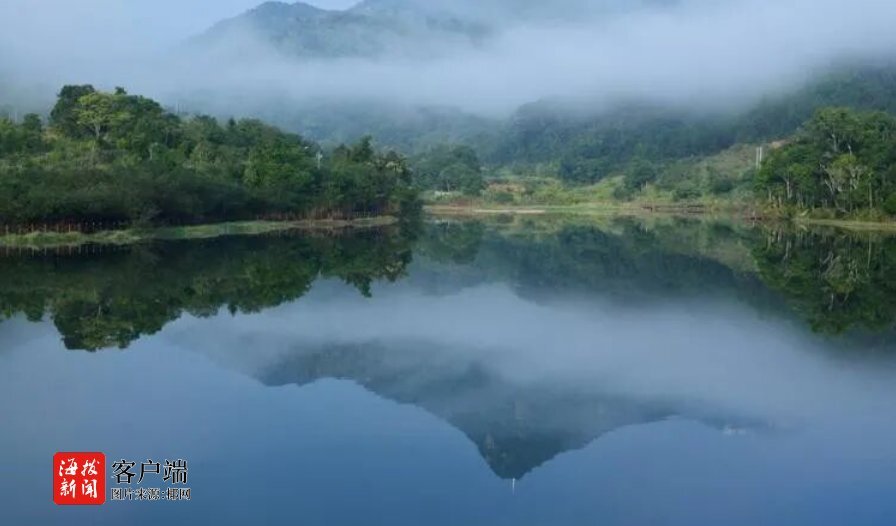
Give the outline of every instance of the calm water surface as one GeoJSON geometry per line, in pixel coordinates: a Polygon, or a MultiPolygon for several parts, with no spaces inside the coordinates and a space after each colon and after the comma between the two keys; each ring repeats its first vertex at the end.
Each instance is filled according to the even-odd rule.
{"type": "Polygon", "coordinates": [[[650,223],[518,220],[487,222],[429,222],[422,227],[330,235],[300,235],[149,244],[120,249],[8,254],[0,258],[0,305],[8,318],[0,324],[0,450],[5,471],[0,483],[5,524],[427,524],[896,525],[896,240],[885,237],[671,222],[650,223]],[[57,507],[52,503],[51,456],[57,451],[103,451],[109,459],[188,459],[191,502],[107,502],[103,507],[57,507]]]}

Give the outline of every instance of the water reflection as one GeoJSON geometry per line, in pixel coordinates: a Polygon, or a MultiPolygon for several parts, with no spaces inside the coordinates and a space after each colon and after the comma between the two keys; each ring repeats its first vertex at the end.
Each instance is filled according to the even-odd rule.
{"type": "Polygon", "coordinates": [[[184,313],[211,317],[223,307],[233,314],[254,312],[301,298],[318,278],[336,277],[356,287],[366,297],[374,281],[403,279],[416,254],[413,283],[433,292],[498,280],[508,282],[521,294],[536,298],[540,293],[567,290],[603,295],[628,304],[658,298],[733,295],[760,310],[783,316],[797,315],[817,332],[837,334],[856,329],[868,334],[892,331],[896,311],[896,238],[877,234],[852,234],[841,231],[734,227],[709,223],[678,221],[649,226],[633,220],[615,220],[602,225],[537,222],[486,225],[479,221],[448,221],[428,223],[422,236],[407,228],[382,229],[338,235],[297,235],[155,243],[91,251],[87,256],[52,251],[0,257],[0,312],[8,317],[22,312],[29,320],[52,319],[69,349],[96,350],[115,346],[124,348],[142,335],[153,334],[184,313]]]}
{"type": "MultiPolygon", "coordinates": [[[[425,502],[432,483],[458,504],[444,518],[433,507],[404,505],[408,517],[395,523],[482,522],[500,501],[493,480],[522,481],[534,497],[502,510],[504,521],[557,523],[565,510],[578,510],[576,517],[628,524],[645,503],[662,507],[671,493],[693,503],[695,493],[752,513],[738,516],[701,506],[666,507],[672,523],[833,523],[856,514],[847,504],[859,497],[889,493],[896,485],[892,399],[896,395],[892,289],[893,241],[883,236],[683,222],[513,220],[440,221],[418,226],[329,235],[277,236],[150,244],[85,255],[15,255],[0,260],[0,301],[9,320],[0,324],[0,399],[21,401],[0,406],[4,420],[17,423],[0,446],[16,445],[38,464],[53,439],[112,451],[135,439],[145,454],[167,440],[168,453],[205,458],[205,469],[227,477],[234,454],[253,444],[253,463],[301,466],[281,476],[248,469],[265,487],[253,494],[278,522],[293,516],[293,501],[279,505],[264,498],[270,487],[294,487],[297,472],[307,473],[300,505],[316,510],[317,523],[356,523],[365,517],[346,510],[380,510],[381,502],[425,502]],[[760,504],[781,493],[807,499],[782,518],[760,504]],[[102,433],[85,429],[80,422],[98,402],[109,417],[102,433]],[[682,473],[670,483],[655,475],[680,459],[682,473]],[[364,494],[344,493],[356,477],[370,477],[364,494]],[[93,350],[122,346],[127,352],[63,353],[61,348],[93,350]],[[179,421],[177,434],[141,422],[179,421]],[[606,501],[581,489],[599,483],[606,501]],[[413,470],[422,466],[436,474],[434,483],[413,470]],[[470,467],[467,447],[488,477],[470,467]],[[153,378],[143,386],[116,378],[153,378]],[[740,502],[724,493],[738,483],[740,502]]],[[[223,523],[240,514],[229,505],[242,497],[208,479],[204,491],[218,491],[217,508],[196,508],[223,523]]],[[[896,517],[891,506],[876,517],[896,517]]]]}
{"type": "Polygon", "coordinates": [[[109,250],[93,250],[85,257],[52,251],[0,259],[0,306],[7,317],[22,312],[33,322],[48,317],[54,322],[68,349],[96,350],[115,346],[124,348],[141,336],[153,334],[185,313],[205,317],[217,314],[223,306],[232,314],[254,312],[298,299],[308,291],[317,278],[339,278],[368,296],[373,280],[394,281],[402,277],[411,258],[411,239],[398,229],[378,229],[343,235],[240,237],[206,240],[155,243],[109,250]]]}
{"type": "Polygon", "coordinates": [[[422,408],[449,423],[467,436],[496,475],[505,479],[520,480],[538,466],[564,452],[582,448],[601,436],[623,427],[660,421],[675,417],[686,417],[727,432],[743,433],[767,428],[766,422],[713,413],[658,397],[636,397],[568,381],[532,382],[506,377],[507,369],[496,369],[488,351],[482,351],[479,358],[432,340],[412,343],[376,338],[355,344],[325,345],[318,347],[300,344],[273,361],[256,376],[267,386],[295,385],[303,386],[328,378],[352,381],[389,400],[422,408]]]}
{"type": "Polygon", "coordinates": [[[802,230],[790,231],[768,229],[752,253],[756,261],[762,281],[770,288],[782,294],[790,307],[816,331],[831,334],[843,333],[853,328],[882,332],[892,329],[896,316],[896,238],[875,233],[849,234],[831,229],[802,230]]]}

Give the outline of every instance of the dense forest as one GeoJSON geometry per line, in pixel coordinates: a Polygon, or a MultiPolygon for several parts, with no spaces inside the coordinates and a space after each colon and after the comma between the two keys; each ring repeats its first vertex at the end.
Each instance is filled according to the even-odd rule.
{"type": "Polygon", "coordinates": [[[483,168],[479,157],[474,149],[468,146],[458,145],[440,145],[431,148],[411,159],[418,185],[423,188],[443,192],[460,192],[467,195],[475,195],[480,193],[486,185],[483,175],[483,168]]]}
{"type": "MultiPolygon", "coordinates": [[[[741,112],[705,112],[635,102],[621,103],[592,114],[559,101],[543,101],[525,106],[503,124],[483,121],[453,128],[456,117],[441,113],[438,121],[410,119],[408,131],[416,130],[419,141],[405,150],[409,157],[376,151],[368,137],[348,146],[325,147],[252,119],[219,121],[207,116],[183,118],[165,111],[157,102],[119,90],[106,94],[88,86],[65,86],[46,123],[32,113],[19,122],[0,118],[0,223],[11,225],[74,223],[180,224],[282,216],[311,218],[403,213],[417,208],[418,189],[431,191],[426,197],[439,200],[484,194],[484,199],[503,204],[572,204],[605,199],[628,200],[643,195],[672,200],[721,199],[739,203],[767,202],[779,211],[812,210],[812,214],[875,218],[895,214],[893,120],[889,116],[896,112],[896,66],[843,68],[794,92],[771,96],[741,112]],[[761,171],[756,169],[754,151],[761,144],[774,145],[761,171]],[[822,134],[834,132],[840,137],[828,145],[822,134]],[[587,187],[606,181],[606,189],[587,187]],[[445,135],[431,127],[451,129],[445,135]]],[[[394,118],[385,112],[376,115],[384,122],[394,118]]]]}
{"type": "Polygon", "coordinates": [[[683,199],[725,194],[740,186],[746,195],[752,188],[753,170],[752,155],[741,156],[736,163],[726,162],[697,178],[694,174],[695,163],[739,147],[775,142],[791,136],[819,109],[827,107],[848,107],[858,110],[896,112],[896,65],[884,63],[835,67],[795,90],[771,93],[758,101],[739,107],[705,110],[627,99],[612,101],[602,106],[589,107],[580,101],[545,99],[522,106],[507,118],[484,118],[443,107],[408,108],[403,106],[319,101],[296,108],[285,102],[262,101],[250,111],[285,127],[308,134],[330,145],[371,133],[381,142],[402,151],[415,160],[413,167],[428,172],[420,176],[425,188],[474,194],[477,184],[467,186],[458,183],[474,180],[465,168],[479,164],[487,183],[511,174],[522,179],[549,177],[569,187],[594,184],[616,176],[623,176],[625,186],[615,197],[629,198],[650,183],[683,199]],[[455,145],[462,145],[476,152],[478,163],[464,163],[440,177],[455,145]]]}
{"type": "Polygon", "coordinates": [[[117,89],[111,94],[86,86],[64,86],[46,124],[36,115],[28,115],[19,123],[0,118],[0,223],[124,223],[137,224],[213,222],[273,215],[312,218],[404,213],[415,208],[417,197],[407,160],[395,152],[377,153],[368,137],[355,144],[326,151],[297,135],[283,132],[254,119],[230,120],[223,124],[206,115],[185,119],[165,111],[158,102],[117,89]]]}
{"type": "Polygon", "coordinates": [[[633,163],[641,164],[645,161],[662,164],[679,159],[712,154],[743,142],[761,142],[781,139],[793,133],[821,107],[845,106],[857,109],[896,112],[896,66],[846,68],[828,75],[792,93],[767,97],[746,111],[697,113],[689,109],[641,103],[634,101],[591,113],[560,101],[544,101],[528,105],[519,110],[493,142],[480,145],[486,160],[494,164],[535,163],[555,163],[558,177],[570,183],[593,183],[613,174],[626,171],[633,163]]]}
{"type": "MultiPolygon", "coordinates": [[[[652,190],[651,196],[677,200],[726,199],[732,202],[752,203],[757,195],[763,202],[768,196],[765,182],[757,182],[756,148],[776,148],[812,125],[813,115],[822,109],[843,107],[858,111],[896,113],[896,66],[887,65],[840,67],[792,92],[772,94],[740,110],[696,112],[692,109],[635,101],[618,101],[610,106],[588,110],[579,102],[544,100],[524,106],[505,122],[479,122],[461,126],[459,117],[428,126],[421,123],[413,146],[388,134],[409,150],[419,186],[445,194],[478,195],[485,189],[484,199],[501,204],[569,204],[605,199],[628,200],[652,190]],[[430,133],[449,122],[457,121],[448,134],[430,133]],[[585,187],[606,182],[607,190],[590,193],[585,187]]],[[[875,208],[882,211],[887,195],[875,196],[875,208]]],[[[886,178],[886,166],[874,165],[878,178],[886,178]]],[[[844,207],[848,211],[861,205],[844,207]]],[[[885,183],[879,190],[886,193],[885,183]]]]}
{"type": "MultiPolygon", "coordinates": [[[[626,200],[649,194],[649,199],[695,200],[703,198],[745,203],[768,200],[768,171],[780,169],[783,152],[776,152],[770,161],[774,164],[764,175],[757,175],[756,152],[760,146],[767,150],[791,142],[804,143],[805,131],[817,124],[815,113],[827,109],[828,116],[837,112],[834,108],[848,108],[857,112],[876,112],[877,125],[886,127],[886,114],[896,114],[896,68],[891,65],[843,67],[790,93],[771,95],[741,111],[714,111],[696,112],[691,108],[627,101],[590,111],[578,104],[550,99],[523,106],[496,134],[472,139],[492,181],[509,182],[513,195],[490,191],[485,197],[496,201],[535,204],[571,204],[609,199],[626,200]],[[600,184],[602,189],[587,190],[587,186],[600,184]]],[[[874,159],[860,159],[865,169],[874,172],[873,190],[865,189],[865,203],[858,203],[853,195],[848,203],[817,198],[807,203],[808,194],[773,200],[778,206],[788,199],[803,208],[826,208],[842,215],[856,215],[856,209],[873,209],[893,215],[892,206],[887,208],[890,151],[896,150],[893,141],[882,135],[875,147],[874,159]]],[[[829,164],[820,156],[832,153],[818,152],[818,166],[829,164]]]]}
{"type": "Polygon", "coordinates": [[[758,192],[775,206],[802,209],[826,209],[841,215],[854,215],[858,212],[873,213],[878,210],[890,215],[896,215],[896,118],[884,112],[858,112],[844,108],[831,108],[818,111],[793,139],[773,152],[759,171],[756,182],[758,192]]]}

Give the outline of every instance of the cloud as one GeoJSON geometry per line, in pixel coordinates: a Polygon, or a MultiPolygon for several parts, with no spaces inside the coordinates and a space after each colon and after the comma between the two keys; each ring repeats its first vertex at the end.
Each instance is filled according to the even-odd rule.
{"type": "Polygon", "coordinates": [[[0,15],[16,22],[0,39],[0,64],[12,65],[14,79],[56,87],[63,82],[88,81],[103,85],[120,85],[169,100],[198,92],[220,101],[235,100],[236,94],[255,102],[275,95],[279,101],[301,101],[319,97],[369,99],[420,105],[454,105],[469,111],[503,115],[524,103],[546,97],[568,97],[600,102],[623,97],[638,97],[668,102],[714,106],[747,101],[766,93],[796,84],[837,60],[888,56],[896,47],[896,3],[876,0],[758,0],[646,2],[635,8],[610,10],[606,1],[593,0],[591,15],[573,16],[571,11],[556,11],[555,16],[493,21],[497,30],[492,38],[477,45],[455,45],[426,59],[414,54],[365,59],[299,60],[281,55],[247,32],[213,55],[186,54],[178,46],[174,30],[149,36],[136,28],[147,17],[146,4],[138,11],[111,0],[69,3],[58,16],[43,17],[42,4],[60,6],[61,2],[48,0],[12,0],[18,9],[0,15]]]}

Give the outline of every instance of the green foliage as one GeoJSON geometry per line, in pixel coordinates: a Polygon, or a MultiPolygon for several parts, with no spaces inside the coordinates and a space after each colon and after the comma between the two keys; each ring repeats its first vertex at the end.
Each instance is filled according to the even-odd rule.
{"type": "Polygon", "coordinates": [[[654,181],[657,175],[657,171],[653,164],[648,161],[641,158],[636,158],[630,164],[625,174],[624,180],[624,185],[629,191],[637,190],[641,190],[650,182],[654,181]]]}
{"type": "Polygon", "coordinates": [[[879,67],[852,67],[833,72],[795,92],[783,96],[769,97],[738,118],[736,122],[738,139],[742,141],[754,141],[769,140],[790,135],[822,108],[829,107],[847,107],[859,110],[874,110],[896,113],[896,68],[892,64],[879,67]]]}
{"type": "Polygon", "coordinates": [[[5,118],[0,118],[0,157],[19,152],[30,154],[36,154],[42,152],[45,147],[43,136],[43,125],[38,114],[27,114],[20,126],[5,118]]]}
{"type": "Polygon", "coordinates": [[[881,112],[862,113],[844,108],[827,108],[818,111],[814,117],[805,124],[800,134],[788,144],[772,152],[756,176],[756,191],[774,206],[834,210],[840,214],[852,214],[885,206],[885,201],[896,189],[896,118],[881,112]]]}
{"type": "Polygon", "coordinates": [[[612,197],[617,200],[624,201],[631,200],[634,196],[634,191],[629,187],[624,184],[615,186],[612,191],[612,197]]]}
{"type": "Polygon", "coordinates": [[[95,92],[95,88],[90,85],[69,85],[63,87],[58,96],[57,102],[50,114],[50,123],[62,133],[67,136],[72,137],[78,137],[83,135],[83,131],[77,121],[77,113],[79,102],[81,98],[95,92]]]}
{"type": "Polygon", "coordinates": [[[695,199],[701,196],[701,190],[691,181],[685,181],[673,190],[673,198],[680,201],[685,200],[695,199]]]}
{"type": "Polygon", "coordinates": [[[509,192],[505,191],[500,191],[495,193],[491,196],[491,200],[497,204],[513,204],[515,200],[513,194],[509,192]]]}
{"type": "Polygon", "coordinates": [[[448,192],[459,191],[467,195],[479,195],[486,186],[482,174],[482,166],[478,156],[474,150],[467,146],[455,146],[442,145],[433,148],[413,159],[418,185],[426,189],[448,192]]]}
{"type": "Polygon", "coordinates": [[[341,146],[328,154],[315,144],[252,119],[219,124],[214,118],[202,116],[184,120],[167,112],[154,100],[129,94],[121,87],[108,94],[87,86],[65,86],[50,116],[51,130],[44,130],[39,117],[29,114],[20,126],[5,119],[0,120],[0,224],[72,222],[89,223],[129,222],[134,224],[207,222],[246,219],[271,214],[287,214],[311,218],[403,213],[415,209],[418,200],[406,160],[393,152],[377,153],[369,137],[352,146],[341,146]]]}
{"type": "Polygon", "coordinates": [[[574,153],[567,153],[560,160],[559,176],[565,182],[577,184],[590,184],[601,180],[609,176],[611,171],[614,167],[611,161],[603,159],[598,159],[587,157],[574,153]]]}
{"type": "Polygon", "coordinates": [[[645,105],[628,105],[585,117],[574,116],[569,108],[558,108],[548,102],[523,107],[502,133],[490,159],[498,163],[525,161],[531,163],[559,160],[558,176],[566,182],[581,184],[591,184],[624,170],[637,159],[654,163],[665,160],[712,153],[728,147],[734,142],[734,136],[727,119],[719,117],[695,117],[686,112],[645,105]]]}
{"type": "Polygon", "coordinates": [[[892,216],[896,217],[896,193],[892,193],[884,202],[882,206],[883,211],[888,214],[892,216]]]}
{"type": "MultiPolygon", "coordinates": [[[[757,145],[791,135],[821,107],[840,106],[896,113],[896,67],[888,66],[845,69],[820,79],[788,95],[771,97],[741,114],[708,114],[642,104],[619,105],[589,114],[583,114],[581,109],[548,100],[524,106],[490,141],[478,141],[477,145],[488,163],[506,166],[555,164],[557,174],[564,182],[579,185],[597,183],[607,178],[624,174],[626,188],[617,192],[627,197],[646,181],[651,182],[649,172],[643,169],[647,162],[654,167],[654,179],[658,187],[685,196],[728,193],[747,194],[741,175],[752,163],[752,150],[744,163],[710,174],[683,171],[694,166],[700,160],[737,150],[746,143],[757,145]],[[716,184],[717,177],[725,180],[716,184]]],[[[887,156],[885,149],[879,141],[876,156],[887,156]]],[[[834,120],[826,124],[841,127],[844,123],[834,120]]],[[[806,175],[795,173],[790,176],[797,179],[806,175]]],[[[889,126],[879,120],[878,125],[889,126]]]]}

